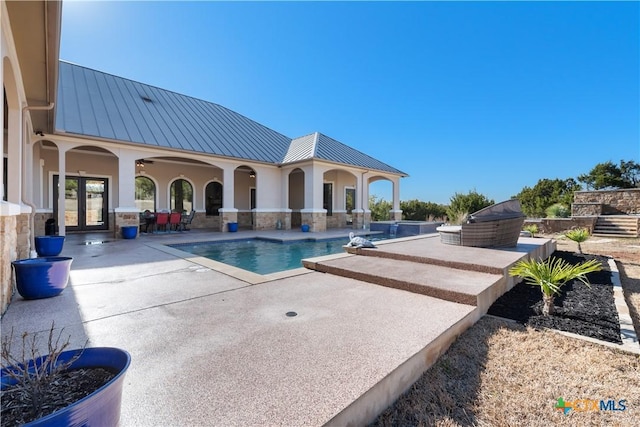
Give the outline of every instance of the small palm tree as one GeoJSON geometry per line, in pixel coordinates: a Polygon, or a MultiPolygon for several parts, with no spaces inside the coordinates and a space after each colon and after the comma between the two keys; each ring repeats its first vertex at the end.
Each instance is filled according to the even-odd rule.
{"type": "Polygon", "coordinates": [[[566,237],[578,244],[578,252],[582,255],[581,243],[585,241],[590,237],[588,229],[584,228],[576,228],[571,230],[570,230],[565,233],[565,237],[566,237]]]}
{"type": "Polygon", "coordinates": [[[535,224],[528,224],[523,227],[523,230],[529,232],[533,238],[539,231],[538,226],[535,224]]]}
{"type": "Polygon", "coordinates": [[[599,271],[603,268],[598,260],[590,260],[580,264],[573,265],[559,258],[551,257],[544,261],[528,260],[521,260],[514,265],[509,271],[509,275],[522,277],[526,283],[535,286],[539,286],[543,295],[543,316],[553,315],[554,309],[553,303],[555,295],[560,294],[561,287],[568,282],[574,279],[578,279],[586,285],[590,285],[586,275],[592,272],[599,271]]]}

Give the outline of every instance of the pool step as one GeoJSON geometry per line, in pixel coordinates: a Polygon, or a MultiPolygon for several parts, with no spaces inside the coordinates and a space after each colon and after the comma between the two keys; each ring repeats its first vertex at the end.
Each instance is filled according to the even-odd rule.
{"type": "Polygon", "coordinates": [[[315,260],[302,260],[305,267],[317,271],[354,279],[392,288],[400,289],[449,301],[476,306],[484,313],[497,296],[501,295],[506,290],[507,280],[502,274],[495,274],[472,271],[462,271],[447,267],[404,260],[384,259],[368,256],[349,256],[335,259],[315,260]]]}

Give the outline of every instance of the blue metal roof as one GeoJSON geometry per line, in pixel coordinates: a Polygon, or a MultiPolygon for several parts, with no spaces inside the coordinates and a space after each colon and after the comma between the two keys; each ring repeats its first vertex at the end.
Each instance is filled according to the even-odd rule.
{"type": "Polygon", "coordinates": [[[55,127],[58,132],[88,136],[234,158],[279,164],[309,159],[317,159],[405,175],[400,171],[325,135],[316,133],[293,140],[238,113],[216,104],[66,62],[60,61],[59,79],[55,127]]]}

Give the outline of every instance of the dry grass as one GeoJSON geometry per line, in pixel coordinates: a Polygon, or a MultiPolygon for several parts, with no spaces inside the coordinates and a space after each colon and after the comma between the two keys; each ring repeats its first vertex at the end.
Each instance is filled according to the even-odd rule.
{"type": "MultiPolygon", "coordinates": [[[[445,354],[402,396],[376,420],[375,425],[386,426],[542,426],[560,425],[581,426],[640,426],[640,356],[561,335],[551,331],[538,331],[507,321],[486,316],[461,335],[445,354]],[[566,402],[581,399],[626,401],[626,411],[571,411],[566,415],[553,407],[561,396],[566,402]]],[[[582,245],[585,253],[616,256],[621,272],[621,278],[637,331],[640,324],[640,246],[639,239],[607,239],[593,237],[582,245]]],[[[558,240],[558,250],[577,251],[577,243],[565,240],[558,240]]]]}

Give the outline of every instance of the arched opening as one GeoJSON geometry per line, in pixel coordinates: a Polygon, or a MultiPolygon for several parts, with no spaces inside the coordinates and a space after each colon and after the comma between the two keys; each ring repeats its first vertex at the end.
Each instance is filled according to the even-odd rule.
{"type": "Polygon", "coordinates": [[[300,227],[302,223],[301,214],[301,210],[304,209],[304,200],[305,174],[301,169],[297,168],[290,172],[288,179],[288,208],[292,210],[291,215],[291,227],[300,227]]]}
{"type": "Polygon", "coordinates": [[[153,180],[146,176],[137,176],[135,179],[135,205],[141,212],[148,210],[152,212],[156,212],[156,186],[153,180]]]}
{"type": "Polygon", "coordinates": [[[356,208],[357,194],[356,190],[357,182],[357,176],[347,170],[339,169],[332,169],[324,173],[323,180],[323,207],[327,212],[327,228],[341,228],[353,225],[352,211],[356,208]]]}
{"type": "Polygon", "coordinates": [[[366,205],[371,212],[371,221],[385,221],[390,219],[390,212],[393,208],[393,183],[386,178],[379,176],[369,178],[369,199],[366,204],[366,205]]]}
{"type": "Polygon", "coordinates": [[[184,179],[176,179],[171,183],[170,190],[170,210],[177,212],[190,212],[193,208],[193,187],[190,182],[184,179]]]}
{"type": "Polygon", "coordinates": [[[223,187],[221,183],[216,181],[208,183],[205,189],[205,207],[207,216],[219,216],[219,211],[223,206],[223,187]]]}

